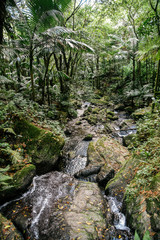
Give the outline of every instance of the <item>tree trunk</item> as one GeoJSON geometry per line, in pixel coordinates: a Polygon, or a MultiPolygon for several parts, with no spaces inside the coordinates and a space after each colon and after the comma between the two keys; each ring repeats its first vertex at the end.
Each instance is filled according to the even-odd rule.
{"type": "Polygon", "coordinates": [[[34,85],[33,70],[33,47],[31,42],[30,49],[30,75],[31,81],[32,95],[32,100],[35,101],[35,90],[34,85]]]}
{"type": "Polygon", "coordinates": [[[0,3],[0,44],[2,44],[3,40],[3,30],[4,24],[6,13],[6,0],[1,0],[0,3]]]}
{"type": "MultiPolygon", "coordinates": [[[[154,97],[155,101],[156,99],[159,95],[159,91],[160,85],[159,87],[160,83],[160,60],[159,58],[157,69],[157,74],[155,80],[154,93],[154,97]]],[[[155,104],[155,102],[153,102],[152,107],[152,114],[154,112],[155,104]]]]}
{"type": "Polygon", "coordinates": [[[135,73],[135,53],[133,56],[133,75],[132,81],[133,83],[132,88],[134,91],[135,85],[135,78],[136,80],[135,73]]]}

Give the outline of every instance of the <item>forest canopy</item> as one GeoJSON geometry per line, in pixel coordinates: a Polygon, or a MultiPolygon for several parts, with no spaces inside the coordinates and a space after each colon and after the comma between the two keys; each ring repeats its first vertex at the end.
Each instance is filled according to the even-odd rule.
{"type": "Polygon", "coordinates": [[[160,5],[159,0],[138,1],[134,0],[94,1],[76,1],[64,0],[56,1],[28,0],[24,1],[8,0],[2,0],[0,10],[0,18],[1,68],[0,66],[1,85],[13,90],[19,91],[24,95],[37,102],[50,105],[52,101],[56,101],[56,98],[68,99],[71,86],[82,80],[88,84],[92,84],[94,88],[101,89],[105,92],[113,81],[115,90],[117,89],[124,100],[131,101],[134,105],[134,99],[138,99],[139,105],[147,104],[152,101],[155,103],[159,97],[160,51],[160,5]]]}

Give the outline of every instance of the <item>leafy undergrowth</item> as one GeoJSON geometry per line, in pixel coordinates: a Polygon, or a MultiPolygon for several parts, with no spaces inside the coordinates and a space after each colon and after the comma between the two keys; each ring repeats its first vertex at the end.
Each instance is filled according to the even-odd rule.
{"type": "Polygon", "coordinates": [[[139,121],[137,134],[133,142],[132,146],[133,150],[132,161],[137,163],[134,174],[134,178],[126,188],[125,197],[127,209],[126,208],[128,221],[130,226],[137,231],[141,238],[142,239],[146,231],[149,231],[150,236],[143,239],[159,239],[160,235],[159,231],[160,201],[160,117],[157,113],[152,115],[148,115],[143,119],[139,121]]]}
{"type": "Polygon", "coordinates": [[[133,197],[134,198],[140,194],[142,194],[147,198],[151,198],[155,197],[157,198],[160,194],[156,188],[154,187],[155,177],[159,172],[160,170],[160,118],[157,113],[146,117],[138,122],[138,130],[136,138],[134,142],[133,158],[133,162],[135,158],[139,163],[135,171],[135,177],[130,184],[127,189],[127,195],[129,199],[133,197]]]}
{"type": "Polygon", "coordinates": [[[62,134],[62,130],[60,126],[60,120],[61,122],[61,126],[66,120],[66,113],[62,111],[59,111],[58,108],[57,103],[52,104],[51,106],[43,105],[42,106],[35,102],[23,97],[22,93],[17,93],[13,90],[11,90],[7,91],[2,89],[1,91],[0,89],[0,101],[1,99],[0,108],[0,121],[1,127],[8,127],[12,126],[12,122],[15,115],[21,116],[35,123],[45,129],[49,129],[58,134],[62,134]]]}
{"type": "Polygon", "coordinates": [[[17,93],[13,90],[7,90],[1,89],[0,92],[0,190],[4,189],[11,185],[14,174],[28,164],[31,164],[32,160],[30,156],[27,151],[28,142],[33,140],[28,138],[26,142],[21,135],[14,132],[14,128],[15,122],[17,118],[22,118],[27,120],[40,129],[44,129],[45,132],[51,131],[54,135],[58,136],[63,136],[63,124],[66,120],[66,114],[63,112],[58,110],[56,103],[49,107],[45,105],[42,106],[35,102],[23,97],[22,93],[17,93]]]}

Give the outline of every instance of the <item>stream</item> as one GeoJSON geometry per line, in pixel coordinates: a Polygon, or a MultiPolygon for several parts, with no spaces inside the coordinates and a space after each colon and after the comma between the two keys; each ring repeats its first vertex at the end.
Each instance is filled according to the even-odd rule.
{"type": "MultiPolygon", "coordinates": [[[[20,197],[1,206],[0,210],[7,218],[11,219],[19,231],[23,233],[24,239],[39,240],[50,240],[89,239],[99,240],[103,239],[110,240],[116,240],[121,239],[128,240],[134,239],[126,223],[126,219],[124,215],[121,211],[122,207],[122,203],[117,201],[116,197],[106,196],[102,188],[99,194],[100,196],[96,205],[97,207],[101,204],[107,205],[111,216],[112,224],[110,231],[106,234],[105,225],[101,228],[101,233],[97,230],[94,233],[98,237],[93,237],[93,233],[87,239],[85,235],[79,235],[78,231],[75,235],[75,228],[77,231],[77,226],[73,226],[76,221],[76,215],[80,212],[91,211],[88,213],[92,214],[93,210],[90,211],[89,207],[85,208],[82,206],[87,198],[91,203],[97,193],[91,193],[91,190],[86,190],[87,182],[92,182],[93,186],[97,187],[96,178],[98,170],[93,171],[90,177],[82,177],[78,179],[74,178],[77,172],[84,169],[87,165],[87,151],[90,141],[96,141],[97,138],[106,135],[104,134],[98,134],[99,129],[103,129],[103,125],[98,123],[96,126],[90,126],[87,122],[82,120],[83,130],[82,126],[76,125],[76,122],[82,118],[85,110],[91,105],[86,101],[78,111],[78,118],[73,120],[68,124],[69,132],[63,152],[62,165],[59,171],[50,172],[43,175],[34,177],[33,181],[27,192],[20,197]],[[84,140],[84,132],[85,134],[93,133],[93,140],[84,140]],[[79,200],[81,200],[80,207],[81,211],[77,210],[74,211],[74,201],[77,208],[79,200]],[[78,197],[76,201],[76,193],[78,195],[78,191],[81,191],[82,187],[82,200],[78,197]],[[85,191],[87,195],[85,197],[85,191]]],[[[121,128],[124,119],[130,119],[125,113],[117,112],[118,120],[114,121],[114,126],[115,132],[111,135],[115,138],[122,140],[123,137],[136,132],[136,126],[134,124],[127,128],[121,128]]],[[[79,222],[83,222],[90,227],[90,220],[83,219],[83,215],[81,214],[82,221],[79,218],[79,222]]],[[[94,229],[99,229],[98,228],[98,221],[93,215],[93,221],[94,229]]],[[[94,230],[87,230],[87,235],[89,231],[93,232],[94,230]]],[[[83,226],[83,231],[87,228],[83,226]]]]}

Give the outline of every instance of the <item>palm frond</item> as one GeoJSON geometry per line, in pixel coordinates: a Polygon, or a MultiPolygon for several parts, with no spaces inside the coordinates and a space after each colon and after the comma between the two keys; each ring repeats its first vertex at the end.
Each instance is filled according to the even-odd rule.
{"type": "Polygon", "coordinates": [[[90,52],[94,52],[94,49],[88,45],[82,42],[77,41],[73,39],[65,39],[66,45],[71,46],[69,47],[83,50],[90,52]]]}
{"type": "Polygon", "coordinates": [[[58,22],[59,24],[63,22],[63,17],[62,13],[67,7],[71,0],[61,0],[57,1],[47,0],[26,0],[27,5],[30,11],[30,20],[36,25],[38,24],[44,27],[47,26],[55,26],[57,23],[58,22]]]}

